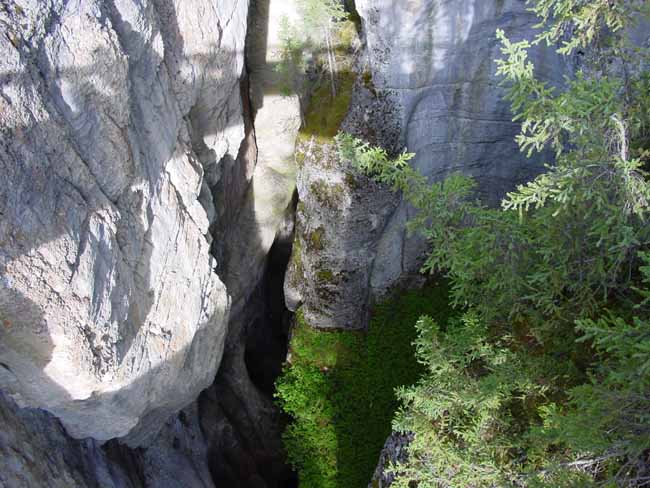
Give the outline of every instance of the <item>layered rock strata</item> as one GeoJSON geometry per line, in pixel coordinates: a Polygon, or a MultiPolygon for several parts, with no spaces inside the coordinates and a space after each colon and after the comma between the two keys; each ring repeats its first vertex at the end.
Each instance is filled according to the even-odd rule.
{"type": "Polygon", "coordinates": [[[0,276],[0,383],[21,404],[45,408],[60,418],[70,435],[103,440],[130,435],[132,444],[141,443],[153,425],[161,425],[167,417],[193,400],[213,380],[224,345],[230,298],[215,270],[217,264],[210,253],[209,223],[216,216],[208,186],[220,178],[220,162],[227,156],[236,157],[244,134],[240,91],[248,6],[246,1],[132,2],[128,0],[68,2],[21,1],[3,5],[0,20],[7,35],[0,36],[2,139],[0,146],[0,276]]]}

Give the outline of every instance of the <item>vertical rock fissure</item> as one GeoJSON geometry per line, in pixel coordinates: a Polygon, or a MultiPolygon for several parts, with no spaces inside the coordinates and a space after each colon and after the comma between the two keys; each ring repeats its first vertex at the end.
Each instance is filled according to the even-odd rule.
{"type": "Polygon", "coordinates": [[[283,285],[292,247],[296,202],[294,177],[291,168],[294,161],[285,159],[282,152],[270,151],[269,141],[274,139],[268,128],[284,125],[268,115],[270,104],[277,103],[267,86],[269,69],[267,57],[273,43],[267,39],[270,21],[270,0],[255,0],[250,3],[245,52],[245,70],[241,83],[241,91],[245,133],[236,159],[226,158],[219,162],[218,179],[207,178],[212,207],[215,212],[210,229],[212,241],[211,252],[217,261],[217,272],[228,288],[233,304],[224,356],[213,385],[202,393],[197,402],[201,429],[208,447],[208,467],[215,486],[291,488],[298,486],[296,476],[288,464],[282,441],[282,434],[287,420],[274,401],[275,381],[282,369],[288,346],[288,330],[292,315],[285,307],[283,285]]]}
{"type": "Polygon", "coordinates": [[[284,488],[298,487],[296,476],[287,463],[281,436],[287,420],[274,402],[275,382],[280,373],[287,354],[289,326],[293,317],[284,304],[283,282],[291,253],[293,238],[293,218],[296,202],[294,197],[288,210],[289,221],[279,232],[267,256],[262,278],[239,313],[231,318],[229,335],[221,366],[213,385],[201,394],[198,401],[201,426],[209,447],[208,462],[213,482],[217,486],[284,488]]]}

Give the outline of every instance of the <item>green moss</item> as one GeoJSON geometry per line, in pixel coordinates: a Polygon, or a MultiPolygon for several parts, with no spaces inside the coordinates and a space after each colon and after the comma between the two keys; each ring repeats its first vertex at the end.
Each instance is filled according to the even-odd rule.
{"type": "Polygon", "coordinates": [[[325,232],[322,227],[318,227],[307,236],[307,243],[309,251],[320,251],[324,249],[325,241],[325,232]]]}
{"type": "Polygon", "coordinates": [[[335,277],[334,273],[330,270],[325,269],[323,270],[319,270],[316,274],[318,281],[322,283],[330,283],[334,282],[335,278],[335,277]]]}
{"type": "Polygon", "coordinates": [[[373,94],[373,96],[377,96],[377,93],[376,88],[374,84],[371,71],[367,70],[362,74],[362,81],[365,88],[373,94]]]}
{"type": "Polygon", "coordinates": [[[339,53],[346,54],[349,52],[358,36],[357,28],[355,24],[352,20],[348,20],[339,24],[336,34],[336,48],[339,53]]]}
{"type": "Polygon", "coordinates": [[[304,152],[299,150],[296,150],[295,155],[295,161],[298,168],[302,168],[304,165],[304,161],[305,163],[306,156],[304,152]]]}
{"type": "Polygon", "coordinates": [[[347,331],[330,331],[316,329],[310,326],[304,316],[303,309],[299,309],[296,314],[296,325],[292,331],[290,347],[293,365],[301,363],[315,366],[321,369],[330,369],[336,366],[353,364],[357,359],[358,352],[363,344],[363,333],[347,331]]]}
{"type": "Polygon", "coordinates": [[[326,75],[319,86],[313,92],[305,119],[305,124],[300,132],[300,137],[304,140],[315,138],[316,142],[323,144],[332,143],[334,136],[338,133],[340,126],[348,112],[355,76],[351,71],[341,71],[337,77],[337,97],[332,97],[329,79],[326,75]]]}
{"type": "Polygon", "coordinates": [[[305,210],[305,205],[303,201],[299,201],[297,205],[297,213],[304,214],[305,210]]]}
{"type": "Polygon", "coordinates": [[[310,186],[311,193],[313,194],[321,206],[327,207],[333,209],[339,206],[345,194],[345,189],[341,183],[328,184],[325,180],[320,179],[313,182],[310,186]]]}
{"type": "Polygon", "coordinates": [[[320,331],[309,326],[302,311],[298,311],[290,345],[293,360],[279,381],[278,392],[281,404],[294,418],[285,439],[290,458],[298,468],[302,486],[313,488],[351,488],[367,486],[375,467],[383,444],[391,431],[391,421],[397,405],[394,390],[397,386],[413,384],[422,372],[422,367],[415,359],[412,343],[416,336],[415,323],[421,314],[427,314],[444,324],[450,311],[447,305],[447,283],[439,283],[422,290],[407,291],[394,298],[375,306],[367,333],[347,331],[320,331]]]}
{"type": "Polygon", "coordinates": [[[294,239],[292,252],[291,256],[291,260],[295,278],[298,278],[304,276],[304,270],[302,260],[302,244],[300,238],[294,239]]]}
{"type": "Polygon", "coordinates": [[[350,188],[350,189],[355,190],[359,189],[361,186],[360,182],[359,182],[352,172],[347,172],[344,177],[346,185],[350,188]]]}

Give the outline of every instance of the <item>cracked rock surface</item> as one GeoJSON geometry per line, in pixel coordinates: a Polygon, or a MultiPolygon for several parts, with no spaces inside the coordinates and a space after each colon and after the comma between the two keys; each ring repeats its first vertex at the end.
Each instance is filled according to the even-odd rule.
{"type": "Polygon", "coordinates": [[[215,270],[208,229],[216,215],[209,188],[220,179],[220,163],[226,156],[235,159],[244,135],[239,81],[243,71],[248,1],[237,0],[208,1],[134,0],[22,0],[0,3],[0,131],[0,364],[0,383],[20,405],[43,407],[57,416],[72,436],[99,439],[125,437],[133,445],[143,444],[168,417],[195,399],[212,382],[223,350],[230,299],[215,270]]]}
{"type": "MultiPolygon", "coordinates": [[[[391,101],[391,106],[397,107],[391,120],[399,129],[401,146],[417,155],[411,164],[432,181],[438,181],[454,171],[476,178],[483,199],[490,204],[495,205],[517,184],[530,179],[542,169],[541,163],[551,161],[551,156],[528,159],[520,152],[514,140],[520,125],[513,122],[508,102],[503,99],[504,93],[494,60],[501,57],[500,47],[495,34],[497,29],[503,29],[508,37],[514,40],[533,37],[538,20],[527,8],[525,0],[357,0],[356,4],[364,23],[367,43],[366,55],[374,90],[391,101]]],[[[377,293],[381,293],[420,266],[427,245],[419,236],[406,236],[405,223],[413,214],[413,210],[403,202],[391,216],[377,245],[377,254],[371,274],[370,286],[377,293]]],[[[530,57],[539,73],[552,84],[562,84],[563,76],[573,69],[550,47],[537,47],[531,50],[530,57]]]]}

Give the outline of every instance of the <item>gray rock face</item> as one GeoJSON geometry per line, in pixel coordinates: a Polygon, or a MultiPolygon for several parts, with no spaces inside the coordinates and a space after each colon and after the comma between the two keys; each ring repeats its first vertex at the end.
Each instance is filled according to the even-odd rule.
{"type": "Polygon", "coordinates": [[[223,236],[223,278],[233,298],[233,315],[237,314],[246,303],[262,276],[265,260],[288,211],[292,212],[291,202],[295,189],[296,175],[294,157],[295,141],[301,122],[299,95],[286,95],[282,93],[281,81],[275,69],[280,59],[280,25],[283,17],[289,18],[296,15],[297,9],[295,2],[286,0],[254,0],[251,4],[250,24],[246,42],[247,64],[249,75],[250,116],[254,123],[255,166],[240,205],[230,221],[224,220],[224,226],[216,233],[223,236]]]}
{"type": "Polygon", "coordinates": [[[197,404],[192,405],[167,421],[147,449],[131,450],[113,440],[103,445],[92,439],[76,440],[69,437],[58,420],[50,414],[41,410],[21,409],[7,396],[0,392],[0,421],[2,425],[0,442],[0,487],[13,488],[49,487],[56,488],[133,488],[147,486],[165,488],[214,488],[208,465],[207,445],[198,421],[197,404]]]}
{"type": "MultiPolygon", "coordinates": [[[[356,6],[362,19],[366,43],[364,56],[358,64],[359,77],[343,129],[391,152],[406,149],[417,154],[412,164],[433,181],[457,171],[476,178],[484,201],[495,204],[518,183],[529,179],[541,169],[541,159],[527,160],[513,140],[518,130],[500,88],[494,61],[501,55],[494,31],[501,27],[511,39],[531,38],[536,20],[527,10],[525,0],[356,0],[356,6]]],[[[307,156],[298,176],[298,188],[304,212],[298,211],[298,234],[305,236],[292,262],[286,285],[289,306],[295,308],[301,304],[308,321],[318,327],[364,328],[369,302],[392,287],[416,279],[428,246],[420,236],[407,236],[405,225],[415,211],[388,191],[364,179],[351,186],[346,181],[347,166],[331,151],[321,151],[314,157],[307,156]],[[326,236],[314,245],[314,231],[326,236]],[[318,198],[329,193],[333,198],[318,198]],[[312,249],[305,250],[311,239],[312,249]]],[[[551,82],[558,83],[571,70],[551,48],[537,48],[530,54],[539,72],[551,82]]]]}
{"type": "Polygon", "coordinates": [[[223,350],[230,298],[214,270],[217,264],[211,254],[208,228],[217,215],[210,189],[221,179],[222,161],[235,159],[244,135],[240,91],[248,2],[243,0],[142,1],[118,0],[83,0],[78,2],[22,0],[1,6],[0,17],[3,33],[0,37],[0,175],[0,383],[20,404],[45,408],[60,418],[70,435],[102,440],[127,436],[133,445],[140,444],[172,414],[192,401],[213,379],[223,350]]]}
{"type": "Polygon", "coordinates": [[[131,488],[141,485],[137,475],[119,465],[119,452],[111,460],[94,440],[71,440],[54,417],[45,412],[18,408],[12,400],[0,392],[0,421],[3,429],[0,435],[0,486],[4,488],[21,488],[44,487],[60,488],[81,487],[131,488]]]}
{"type": "Polygon", "coordinates": [[[298,97],[282,97],[276,84],[277,30],[282,13],[296,6],[280,0],[256,0],[249,13],[249,1],[156,2],[27,2],[0,8],[0,23],[10,31],[9,41],[0,35],[0,52],[9,54],[0,64],[1,120],[0,168],[9,179],[0,185],[0,385],[22,405],[40,406],[54,413],[17,407],[13,399],[0,393],[0,413],[4,435],[0,435],[0,486],[160,487],[279,486],[291,476],[280,440],[284,420],[272,400],[272,384],[286,354],[286,331],[272,329],[277,313],[267,302],[283,303],[281,283],[287,256],[279,271],[265,271],[274,240],[291,249],[295,183],[293,145],[300,121],[298,97]],[[213,386],[197,397],[213,381],[218,364],[222,371],[213,386]],[[267,289],[278,290],[278,298],[267,298],[267,289]],[[244,76],[244,46],[249,74],[244,76]]]}
{"type": "MultiPolygon", "coordinates": [[[[356,5],[364,22],[367,39],[367,63],[371,70],[375,90],[388,96],[399,109],[399,115],[393,122],[399,125],[402,145],[417,155],[411,164],[432,180],[438,180],[453,172],[459,171],[476,179],[485,202],[496,204],[515,184],[531,179],[541,168],[540,159],[528,160],[519,151],[514,141],[520,125],[513,123],[508,102],[504,101],[494,60],[502,56],[494,33],[497,28],[503,29],[510,38],[516,40],[533,37],[537,18],[526,10],[525,0],[409,0],[359,0],[356,5]]],[[[401,204],[390,220],[378,246],[370,284],[376,293],[381,293],[407,273],[417,269],[426,246],[418,237],[405,236],[404,223],[413,214],[406,204],[401,204]]],[[[531,57],[540,75],[558,84],[571,69],[550,47],[532,50],[531,57]]]]}
{"type": "Polygon", "coordinates": [[[387,468],[389,468],[391,464],[395,464],[399,462],[405,462],[408,458],[407,448],[412,439],[412,435],[407,435],[394,432],[388,438],[381,452],[379,461],[368,488],[387,488],[391,486],[395,480],[395,475],[387,472],[387,468]]]}
{"type": "Polygon", "coordinates": [[[356,174],[346,162],[340,161],[334,144],[321,144],[314,140],[301,143],[298,149],[299,158],[303,161],[298,173],[297,185],[300,198],[296,213],[296,238],[285,284],[285,293],[288,307],[294,311],[299,307],[306,320],[311,326],[322,329],[362,329],[366,326],[370,291],[369,282],[371,265],[375,256],[374,244],[382,234],[385,223],[398,201],[397,197],[364,176],[356,174]]]}

